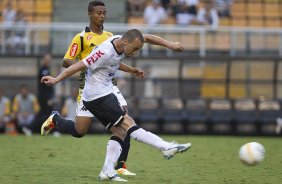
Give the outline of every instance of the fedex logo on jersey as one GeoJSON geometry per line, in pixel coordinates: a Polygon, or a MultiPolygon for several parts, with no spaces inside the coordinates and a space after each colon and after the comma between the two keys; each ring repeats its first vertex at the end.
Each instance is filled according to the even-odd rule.
{"type": "Polygon", "coordinates": [[[74,57],[76,54],[78,48],[78,44],[76,43],[74,43],[71,48],[70,51],[70,56],[74,57]]]}
{"type": "Polygon", "coordinates": [[[90,65],[95,62],[103,55],[105,54],[100,50],[96,52],[88,58],[87,57],[86,62],[90,65]]]}

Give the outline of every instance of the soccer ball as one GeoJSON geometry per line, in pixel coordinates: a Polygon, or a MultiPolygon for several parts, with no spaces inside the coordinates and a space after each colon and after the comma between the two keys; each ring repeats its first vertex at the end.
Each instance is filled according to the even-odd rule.
{"type": "Polygon", "coordinates": [[[240,148],[239,153],[239,157],[242,162],[247,165],[256,165],[260,163],[264,159],[265,155],[265,150],[262,144],[261,144],[257,142],[250,142],[245,144],[240,148]]]}

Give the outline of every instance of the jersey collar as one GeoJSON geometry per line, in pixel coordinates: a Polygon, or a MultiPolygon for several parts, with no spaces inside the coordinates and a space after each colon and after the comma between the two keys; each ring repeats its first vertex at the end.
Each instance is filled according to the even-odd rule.
{"type": "Polygon", "coordinates": [[[85,28],[85,32],[91,32],[90,28],[87,26],[85,28]]]}
{"type": "Polygon", "coordinates": [[[112,42],[117,39],[119,38],[114,38],[111,42],[115,50],[118,55],[122,55],[124,53],[119,53],[116,48],[114,43],[112,42]]]}
{"type": "MultiPolygon", "coordinates": [[[[85,27],[85,32],[92,32],[88,26],[85,27]]],[[[104,32],[102,27],[102,34],[104,32]]]]}

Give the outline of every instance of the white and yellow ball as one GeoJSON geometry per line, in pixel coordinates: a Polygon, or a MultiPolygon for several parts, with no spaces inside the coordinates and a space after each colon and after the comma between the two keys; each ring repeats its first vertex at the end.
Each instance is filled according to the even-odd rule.
{"type": "Polygon", "coordinates": [[[247,165],[256,165],[263,161],[265,156],[265,150],[262,144],[261,144],[257,142],[250,142],[245,144],[240,148],[239,153],[239,157],[242,162],[247,165]]]}

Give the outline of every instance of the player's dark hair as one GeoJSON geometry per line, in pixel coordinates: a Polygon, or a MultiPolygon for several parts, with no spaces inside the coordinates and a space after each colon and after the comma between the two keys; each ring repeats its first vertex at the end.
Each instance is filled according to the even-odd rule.
{"type": "Polygon", "coordinates": [[[122,36],[123,40],[125,37],[130,43],[136,39],[137,37],[143,44],[144,42],[144,38],[142,34],[139,30],[135,29],[132,29],[128,31],[122,36]]]}
{"type": "Polygon", "coordinates": [[[95,1],[97,0],[89,2],[88,7],[88,12],[92,12],[95,6],[105,6],[104,2],[100,1],[95,1]]]}

